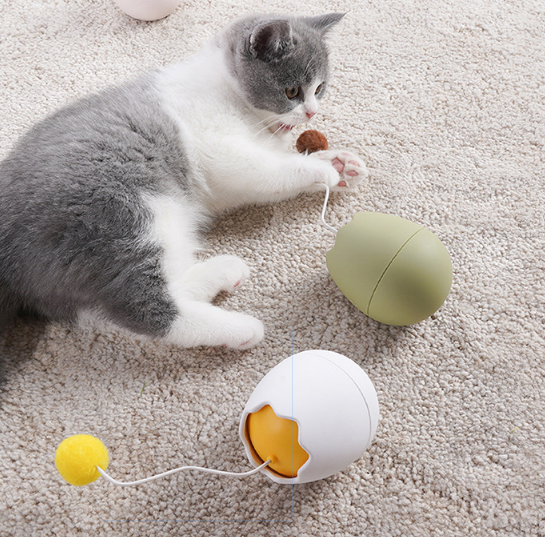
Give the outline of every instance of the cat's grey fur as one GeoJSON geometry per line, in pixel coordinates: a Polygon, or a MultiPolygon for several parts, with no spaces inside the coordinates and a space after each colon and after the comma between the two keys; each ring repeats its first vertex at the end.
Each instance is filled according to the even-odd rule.
{"type": "Polygon", "coordinates": [[[166,332],[175,315],[175,307],[165,291],[160,268],[161,247],[140,240],[149,225],[151,215],[141,199],[141,191],[168,193],[178,187],[191,194],[189,164],[183,152],[176,125],[165,114],[150,87],[151,81],[146,76],[136,82],[86,98],[62,109],[34,127],[0,166],[0,309],[5,317],[23,306],[53,319],[75,319],[79,309],[107,304],[107,310],[114,322],[140,333],[158,335],[166,332]]]}
{"type": "MultiPolygon", "coordinates": [[[[248,202],[270,202],[310,190],[315,182],[326,182],[342,191],[342,179],[356,179],[364,165],[354,156],[345,158],[339,169],[339,156],[325,155],[322,160],[297,155],[310,170],[300,185],[279,186],[273,190],[238,179],[234,163],[218,163],[226,168],[225,177],[209,178],[195,158],[199,158],[198,132],[186,132],[191,122],[167,103],[185,99],[181,74],[187,66],[177,70],[151,72],[130,83],[82,99],[50,115],[24,135],[0,165],[0,329],[21,310],[30,310],[49,319],[75,321],[88,311],[143,336],[160,337],[181,345],[221,344],[241,348],[255,344],[263,337],[261,323],[248,316],[224,311],[207,303],[218,291],[232,289],[245,279],[247,269],[242,261],[229,257],[220,263],[204,265],[192,273],[190,261],[177,272],[164,260],[175,255],[154,230],[159,214],[147,200],[176,200],[176,208],[191,224],[172,232],[181,236],[180,249],[188,248],[187,260],[194,254],[197,229],[205,224],[214,213],[248,202]],[[168,101],[167,92],[160,84],[167,84],[171,76],[174,100],[168,101]],[[231,175],[235,177],[232,200],[225,201],[231,175]],[[330,165],[337,158],[337,167],[330,165]]],[[[343,16],[334,14],[315,18],[252,16],[235,21],[213,44],[209,54],[222,57],[232,90],[224,95],[242,109],[233,121],[241,126],[249,115],[254,130],[251,144],[261,136],[285,138],[285,133],[261,132],[271,119],[288,117],[308,101],[303,92],[316,80],[327,82],[327,49],[323,39],[325,32],[343,16]],[[286,88],[302,87],[297,99],[286,99],[286,88]]],[[[205,124],[217,121],[211,108],[210,116],[193,120],[205,124]]],[[[218,148],[227,142],[218,139],[218,148]]]]}

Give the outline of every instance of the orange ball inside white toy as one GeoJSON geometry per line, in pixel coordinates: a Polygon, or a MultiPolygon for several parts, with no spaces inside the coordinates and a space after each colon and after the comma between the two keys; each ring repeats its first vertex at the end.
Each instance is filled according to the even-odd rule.
{"type": "Polygon", "coordinates": [[[299,469],[307,462],[309,455],[300,445],[297,440],[299,435],[297,422],[289,419],[278,417],[270,405],[266,405],[260,410],[249,415],[246,424],[245,434],[250,440],[249,446],[253,457],[261,464],[269,459],[271,462],[268,467],[278,475],[284,477],[296,477],[299,469]]]}

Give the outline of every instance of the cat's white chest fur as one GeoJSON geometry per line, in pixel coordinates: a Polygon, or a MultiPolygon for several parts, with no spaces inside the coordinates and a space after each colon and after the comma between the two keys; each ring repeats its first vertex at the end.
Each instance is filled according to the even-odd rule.
{"type": "Polygon", "coordinates": [[[210,45],[189,61],[165,69],[158,73],[156,80],[158,91],[166,111],[179,127],[182,145],[189,158],[195,177],[196,185],[202,194],[203,204],[213,212],[219,212],[247,203],[277,201],[282,188],[274,189],[263,180],[263,170],[270,171],[282,166],[289,144],[289,136],[270,133],[270,118],[254,109],[242,99],[236,87],[236,82],[229,74],[223,58],[223,50],[214,45],[210,45]]]}

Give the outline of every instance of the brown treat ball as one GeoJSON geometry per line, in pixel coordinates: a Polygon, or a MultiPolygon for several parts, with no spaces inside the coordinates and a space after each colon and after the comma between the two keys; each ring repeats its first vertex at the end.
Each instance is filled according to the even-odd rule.
{"type": "Polygon", "coordinates": [[[313,153],[319,151],[328,149],[328,143],[327,139],[323,134],[318,131],[314,130],[307,130],[301,134],[298,138],[296,142],[296,149],[301,153],[307,152],[308,153],[313,153]]]}

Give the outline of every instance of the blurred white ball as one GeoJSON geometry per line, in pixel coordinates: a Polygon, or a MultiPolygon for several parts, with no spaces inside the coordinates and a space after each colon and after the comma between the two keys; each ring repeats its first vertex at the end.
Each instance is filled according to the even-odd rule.
{"type": "Polygon", "coordinates": [[[171,14],[181,2],[181,0],[114,0],[117,5],[128,15],[136,19],[144,21],[153,21],[161,19],[171,14]]]}

